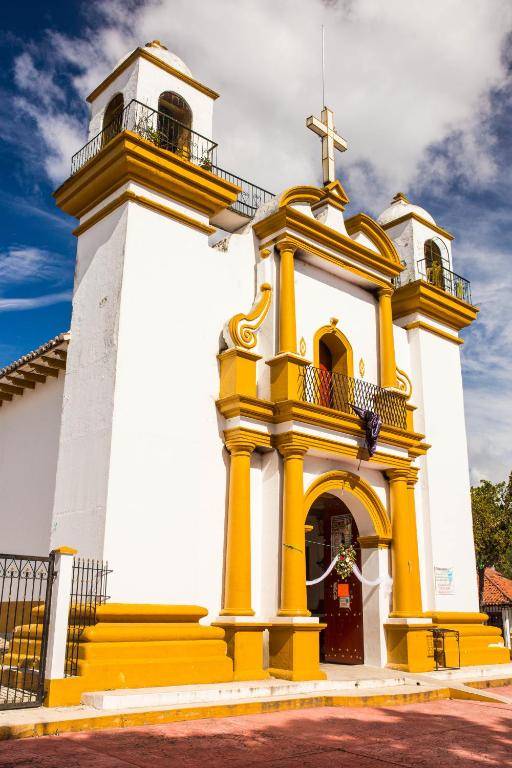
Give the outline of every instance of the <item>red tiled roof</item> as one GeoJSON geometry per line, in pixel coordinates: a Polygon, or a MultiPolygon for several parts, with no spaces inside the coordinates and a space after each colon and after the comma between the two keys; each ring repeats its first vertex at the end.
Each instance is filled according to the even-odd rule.
{"type": "Polygon", "coordinates": [[[482,601],[482,605],[508,605],[512,604],[512,580],[508,579],[503,576],[493,568],[486,568],[484,572],[484,577],[482,601]]]}

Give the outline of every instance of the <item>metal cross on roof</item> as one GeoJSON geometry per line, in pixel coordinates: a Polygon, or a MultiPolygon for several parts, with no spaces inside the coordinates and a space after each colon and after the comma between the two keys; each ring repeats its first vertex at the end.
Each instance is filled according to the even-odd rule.
{"type": "Polygon", "coordinates": [[[334,125],[333,112],[332,110],[324,106],[321,115],[321,121],[313,116],[308,117],[306,121],[306,126],[322,138],[322,157],[323,177],[324,185],[328,184],[336,180],[334,150],[345,151],[348,146],[346,141],[336,133],[336,129],[334,125]]]}

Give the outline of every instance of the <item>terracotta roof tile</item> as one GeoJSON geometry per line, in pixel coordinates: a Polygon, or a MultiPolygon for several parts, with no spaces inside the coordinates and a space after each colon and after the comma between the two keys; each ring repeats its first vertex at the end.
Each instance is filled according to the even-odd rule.
{"type": "Polygon", "coordinates": [[[482,605],[505,605],[512,604],[512,580],[506,578],[493,568],[486,568],[484,572],[484,577],[482,601],[482,605]]]}

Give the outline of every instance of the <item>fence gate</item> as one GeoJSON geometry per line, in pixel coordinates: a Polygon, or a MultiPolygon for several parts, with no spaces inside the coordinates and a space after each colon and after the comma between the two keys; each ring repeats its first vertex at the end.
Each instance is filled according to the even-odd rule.
{"type": "Polygon", "coordinates": [[[81,635],[84,629],[96,623],[96,607],[108,601],[107,588],[107,578],[111,572],[108,568],[108,563],[96,560],[79,558],[75,557],[73,563],[69,619],[66,650],[65,677],[77,676],[78,672],[78,661],[81,635]]]}
{"type": "Polygon", "coordinates": [[[44,679],[52,586],[54,578],[54,555],[46,557],[0,554],[0,710],[41,706],[44,696],[44,679]]]}

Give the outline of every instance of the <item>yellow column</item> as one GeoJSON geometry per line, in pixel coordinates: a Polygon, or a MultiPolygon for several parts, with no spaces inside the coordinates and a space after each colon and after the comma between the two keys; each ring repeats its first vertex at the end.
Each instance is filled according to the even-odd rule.
{"type": "Polygon", "coordinates": [[[282,536],[281,599],[280,609],[277,613],[281,616],[306,616],[311,615],[307,609],[306,574],[303,487],[303,460],[306,449],[289,446],[284,446],[279,449],[283,457],[284,465],[283,511],[282,536]]]}
{"type": "Polygon", "coordinates": [[[391,299],[393,292],[392,287],[383,287],[378,290],[379,302],[379,328],[380,350],[380,383],[382,387],[396,387],[397,383],[396,376],[396,367],[394,343],[391,299]]]}
{"type": "Polygon", "coordinates": [[[245,439],[234,436],[226,439],[226,446],[231,455],[229,481],[228,509],[223,609],[221,615],[249,616],[254,615],[251,605],[251,535],[250,512],[250,458],[255,446],[245,439]]]}
{"type": "Polygon", "coordinates": [[[386,471],[390,486],[390,500],[392,524],[392,556],[393,578],[393,616],[420,616],[422,610],[416,523],[413,487],[416,479],[414,474],[408,468],[391,470],[386,471]]]}
{"type": "Polygon", "coordinates": [[[294,285],[294,255],[296,248],[295,244],[291,241],[287,240],[282,240],[277,246],[280,252],[280,287],[279,310],[279,352],[289,352],[296,353],[297,349],[296,338],[295,286],[294,285]]]}

